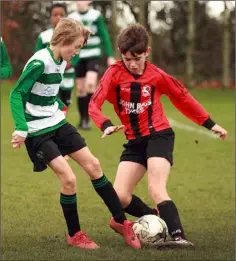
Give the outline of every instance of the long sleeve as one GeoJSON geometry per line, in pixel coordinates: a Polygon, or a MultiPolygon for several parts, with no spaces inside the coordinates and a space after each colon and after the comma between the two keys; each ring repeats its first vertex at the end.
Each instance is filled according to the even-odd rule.
{"type": "Polygon", "coordinates": [[[67,106],[58,98],[58,95],[56,98],[56,102],[57,101],[59,105],[59,109],[61,110],[67,106]]]}
{"type": "Polygon", "coordinates": [[[199,125],[201,125],[209,129],[211,129],[215,124],[210,118],[209,114],[204,108],[188,91],[178,80],[162,71],[160,80],[159,84],[163,93],[167,95],[171,101],[174,106],[184,115],[195,123],[199,125]]]}
{"type": "Polygon", "coordinates": [[[91,99],[89,105],[89,114],[91,118],[94,122],[98,128],[99,128],[103,131],[108,127],[113,125],[109,118],[105,116],[104,115],[101,109],[101,108],[107,97],[109,91],[112,86],[112,74],[110,69],[109,68],[100,81],[99,85],[91,99]]]}
{"type": "Polygon", "coordinates": [[[2,79],[6,79],[11,77],[12,75],[12,68],[8,53],[5,45],[2,39],[1,41],[1,75],[0,73],[1,77],[0,78],[2,79]]]}
{"type": "Polygon", "coordinates": [[[28,128],[27,123],[25,117],[25,106],[24,102],[33,86],[36,80],[40,77],[44,70],[44,63],[38,60],[32,60],[27,66],[20,77],[16,84],[16,85],[10,94],[10,106],[13,119],[15,126],[15,130],[24,132],[28,132],[28,128]]]}
{"type": "Polygon", "coordinates": [[[110,38],[107,28],[102,15],[100,15],[98,19],[98,27],[99,33],[102,39],[102,41],[104,45],[107,56],[108,57],[114,56],[114,54],[111,41],[110,38]]]}
{"type": "Polygon", "coordinates": [[[36,52],[46,47],[45,46],[44,44],[43,44],[41,36],[39,35],[36,42],[35,51],[36,52]]]}

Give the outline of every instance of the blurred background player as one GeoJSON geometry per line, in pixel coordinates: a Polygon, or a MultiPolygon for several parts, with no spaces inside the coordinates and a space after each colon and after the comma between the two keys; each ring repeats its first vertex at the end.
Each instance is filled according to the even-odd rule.
{"type": "Polygon", "coordinates": [[[6,79],[11,77],[12,73],[12,68],[8,53],[4,42],[1,36],[1,72],[0,76],[1,75],[0,79],[6,79]]]}
{"type": "MultiPolygon", "coordinates": [[[[51,6],[50,13],[50,20],[51,24],[53,27],[46,30],[40,33],[37,40],[36,45],[35,52],[47,47],[51,39],[54,29],[62,17],[63,18],[67,16],[67,8],[65,4],[60,3],[56,3],[51,6]]],[[[79,59],[79,55],[75,55],[67,64],[65,72],[63,75],[63,79],[61,83],[60,88],[58,95],[59,97],[67,107],[67,110],[72,101],[71,98],[72,90],[74,86],[74,76],[75,78],[74,69],[73,65],[74,66],[78,63],[79,59]]]]}
{"type": "Polygon", "coordinates": [[[94,35],[89,38],[87,45],[82,48],[80,52],[80,60],[78,64],[75,69],[76,78],[75,82],[77,91],[77,104],[78,110],[80,117],[80,121],[77,128],[87,129],[91,129],[88,112],[88,105],[91,97],[95,90],[97,85],[99,68],[100,59],[102,55],[102,44],[104,44],[104,49],[106,50],[107,60],[107,66],[109,66],[115,62],[115,58],[113,56],[113,52],[112,45],[110,39],[104,20],[103,16],[100,11],[96,10],[89,5],[93,2],[91,1],[77,1],[77,11],[72,12],[69,16],[70,17],[83,22],[83,24],[93,31],[94,35]]]}

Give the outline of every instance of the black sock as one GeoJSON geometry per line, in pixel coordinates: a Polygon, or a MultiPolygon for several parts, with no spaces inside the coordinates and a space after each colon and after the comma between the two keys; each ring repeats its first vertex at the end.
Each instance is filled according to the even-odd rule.
{"type": "Polygon", "coordinates": [[[89,121],[89,115],[88,111],[89,103],[93,94],[94,93],[88,93],[86,97],[85,108],[85,119],[88,123],[89,121]]]}
{"type": "Polygon", "coordinates": [[[80,231],[80,227],[78,214],[77,209],[77,201],[76,194],[70,195],[66,195],[61,193],[60,196],[60,201],[63,211],[64,215],[67,225],[69,235],[72,236],[77,232],[80,231]]]}
{"type": "Polygon", "coordinates": [[[82,123],[82,120],[85,119],[86,115],[87,98],[85,95],[84,97],[82,96],[80,97],[79,95],[77,98],[77,106],[81,121],[80,119],[80,123],[82,123]]]}
{"type": "Polygon", "coordinates": [[[126,213],[127,213],[131,215],[136,217],[140,217],[144,215],[152,214],[156,215],[156,214],[155,210],[149,207],[138,197],[134,195],[132,195],[132,199],[129,205],[124,209],[126,213]]]}
{"type": "Polygon", "coordinates": [[[96,191],[103,200],[106,205],[114,218],[116,222],[123,224],[126,219],[125,214],[120,201],[117,194],[112,185],[111,182],[109,182],[105,176],[104,174],[101,178],[94,180],[92,180],[92,183],[96,191]]]}
{"type": "Polygon", "coordinates": [[[170,236],[173,237],[179,236],[185,239],[185,235],[184,232],[176,206],[172,200],[167,200],[158,204],[157,207],[159,211],[160,217],[166,222],[170,236]]]}

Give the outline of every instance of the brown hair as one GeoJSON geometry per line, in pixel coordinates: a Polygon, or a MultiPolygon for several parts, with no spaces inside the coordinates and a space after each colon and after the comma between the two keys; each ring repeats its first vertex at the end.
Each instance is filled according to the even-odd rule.
{"type": "Polygon", "coordinates": [[[144,53],[147,49],[148,48],[149,36],[147,31],[145,27],[138,23],[137,24],[133,24],[122,30],[118,36],[117,41],[118,47],[121,53],[124,54],[128,52],[129,52],[134,56],[136,55],[134,54],[139,54],[144,53]]]}
{"type": "Polygon", "coordinates": [[[84,38],[84,45],[87,43],[88,37],[93,33],[80,22],[74,19],[70,18],[62,18],[58,23],[54,31],[51,39],[50,44],[54,46],[60,43],[64,45],[69,45],[73,43],[79,36],[83,36],[84,38]]]}

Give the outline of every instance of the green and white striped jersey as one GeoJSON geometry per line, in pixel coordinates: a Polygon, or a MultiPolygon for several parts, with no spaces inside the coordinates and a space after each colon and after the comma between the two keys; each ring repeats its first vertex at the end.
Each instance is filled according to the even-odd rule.
{"type": "MultiPolygon", "coordinates": [[[[35,52],[47,47],[49,44],[51,40],[53,33],[54,29],[52,28],[50,28],[40,33],[37,39],[35,50],[35,52]]],[[[71,90],[74,86],[75,71],[74,68],[69,68],[71,69],[66,70],[63,76],[63,79],[61,83],[60,89],[65,90],[71,90]]],[[[79,55],[77,55],[71,59],[73,66],[76,66],[79,60],[79,55]]]]}
{"type": "Polygon", "coordinates": [[[37,52],[29,59],[24,68],[22,73],[10,95],[10,104],[12,115],[15,125],[15,129],[21,136],[30,137],[40,135],[56,129],[66,123],[64,112],[60,110],[66,106],[57,96],[66,65],[66,61],[62,60],[59,62],[55,60],[51,49],[48,47],[37,52]]]}
{"type": "Polygon", "coordinates": [[[79,21],[83,22],[83,24],[91,30],[93,31],[94,35],[90,36],[87,42],[87,45],[83,47],[80,51],[80,59],[93,58],[102,56],[102,44],[104,44],[104,48],[108,57],[114,56],[112,46],[110,39],[104,20],[103,16],[100,11],[97,10],[93,8],[89,8],[87,12],[81,13],[75,11],[68,15],[68,17],[72,18],[79,21]]]}

